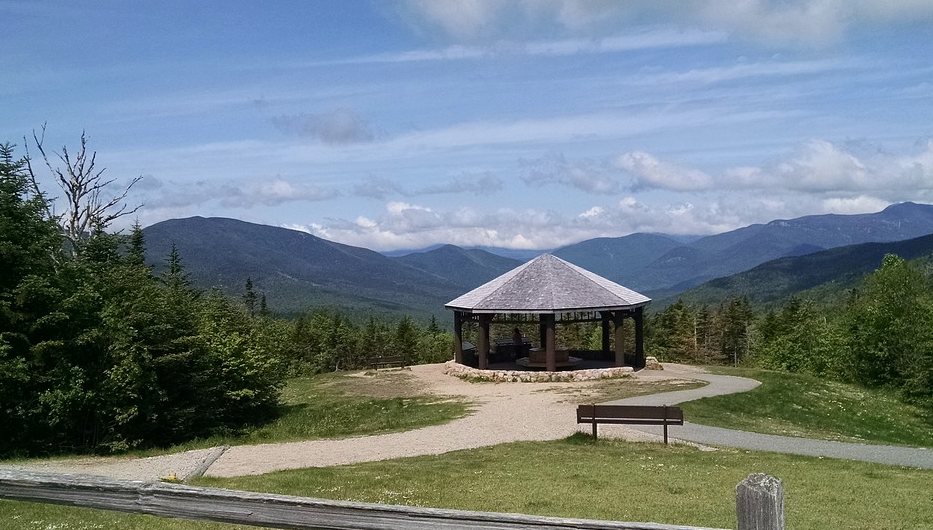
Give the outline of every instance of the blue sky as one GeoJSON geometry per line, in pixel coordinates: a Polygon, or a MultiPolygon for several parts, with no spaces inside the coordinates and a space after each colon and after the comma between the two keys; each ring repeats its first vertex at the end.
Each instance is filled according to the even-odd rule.
{"type": "MultiPolygon", "coordinates": [[[[144,226],[169,218],[219,216],[300,229],[331,240],[381,250],[420,248],[437,243],[545,249],[596,237],[645,232],[709,235],[754,223],[811,214],[872,212],[899,201],[933,203],[933,2],[923,0],[782,0],[610,1],[524,0],[171,2],[0,0],[0,72],[0,140],[19,144],[46,123],[46,148],[76,150],[82,130],[115,186],[144,175],[127,198],[144,226]]],[[[38,174],[53,198],[58,191],[48,172],[38,174]]]]}

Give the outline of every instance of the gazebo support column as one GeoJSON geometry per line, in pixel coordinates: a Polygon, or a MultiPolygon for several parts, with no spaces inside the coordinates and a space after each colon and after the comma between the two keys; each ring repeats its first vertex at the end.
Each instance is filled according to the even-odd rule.
{"type": "Polygon", "coordinates": [[[483,315],[479,315],[479,333],[477,349],[478,347],[478,368],[482,370],[488,369],[488,356],[490,340],[490,335],[489,331],[490,327],[491,315],[481,314],[483,315]]]}
{"type": "Polygon", "coordinates": [[[546,315],[542,314],[543,315],[538,315],[539,329],[539,343],[541,348],[546,348],[547,342],[547,332],[546,315]]]}
{"type": "Polygon", "coordinates": [[[603,358],[608,358],[611,353],[611,336],[610,331],[611,313],[606,311],[600,311],[601,321],[601,345],[603,358]]]}
{"type": "Polygon", "coordinates": [[[635,309],[634,317],[635,323],[635,353],[634,368],[640,369],[644,368],[646,364],[645,360],[644,345],[644,329],[643,307],[639,307],[635,309]]]}
{"type": "Polygon", "coordinates": [[[622,311],[615,311],[613,314],[615,338],[615,366],[623,367],[625,363],[624,356],[624,346],[625,342],[624,337],[624,327],[625,313],[622,311]]]}
{"type": "Polygon", "coordinates": [[[556,320],[554,314],[543,314],[541,317],[544,322],[545,327],[546,369],[548,371],[556,371],[556,332],[555,334],[556,320]]]}
{"type": "Polygon", "coordinates": [[[454,348],[455,362],[463,364],[463,332],[462,334],[463,313],[459,311],[454,311],[454,348]]]}

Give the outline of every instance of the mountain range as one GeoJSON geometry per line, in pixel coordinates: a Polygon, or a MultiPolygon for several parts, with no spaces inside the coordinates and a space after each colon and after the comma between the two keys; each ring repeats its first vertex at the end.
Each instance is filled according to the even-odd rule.
{"type": "MultiPolygon", "coordinates": [[[[242,293],[248,277],[256,290],[266,295],[270,309],[288,314],[322,306],[337,306],[352,312],[406,314],[419,318],[444,317],[444,303],[521,264],[523,260],[497,254],[495,249],[468,249],[447,245],[402,255],[385,255],[368,249],[335,243],[303,232],[223,218],[192,217],[159,222],[144,229],[149,262],[160,271],[174,243],[193,284],[203,288],[217,287],[232,295],[242,293]]],[[[660,234],[633,234],[621,237],[592,239],[553,250],[554,255],[659,300],[671,298],[710,281],[748,271],[759,276],[744,276],[733,281],[762,283],[763,279],[779,276],[783,260],[807,256],[812,262],[790,266],[793,271],[834,270],[852,264],[868,263],[866,250],[853,250],[824,257],[822,251],[866,243],[890,243],[933,234],[933,205],[900,203],[873,214],[845,215],[817,215],[753,225],[724,233],[691,240],[660,234]]],[[[703,298],[735,289],[720,281],[699,297],[703,298]]],[[[814,274],[804,283],[815,281],[820,275],[814,274]]],[[[867,271],[877,268],[877,260],[867,271]]]]}
{"type": "MultiPolygon", "coordinates": [[[[802,256],[790,257],[769,261],[743,272],[729,276],[715,279],[677,295],[683,301],[702,305],[713,304],[735,297],[746,297],[752,305],[768,307],[780,302],[791,296],[811,293],[810,299],[818,299],[822,302],[839,299],[848,290],[856,287],[861,279],[881,266],[885,255],[894,254],[907,260],[929,257],[933,257],[933,234],[908,240],[882,243],[865,243],[826,250],[802,256]]],[[[659,300],[662,305],[673,300],[659,300]]]]}

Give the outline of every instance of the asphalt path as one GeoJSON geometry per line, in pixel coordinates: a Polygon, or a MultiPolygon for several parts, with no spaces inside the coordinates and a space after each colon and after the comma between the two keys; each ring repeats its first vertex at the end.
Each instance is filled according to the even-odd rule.
{"type": "MultiPolygon", "coordinates": [[[[712,445],[742,449],[861,461],[933,470],[933,450],[926,448],[851,443],[772,435],[714,427],[685,422],[683,426],[669,427],[669,434],[672,438],[705,445],[712,445]]],[[[673,405],[702,398],[748,391],[758,386],[760,382],[747,378],[709,374],[696,372],[689,374],[689,378],[707,381],[708,385],[702,388],[636,397],[607,402],[611,404],[646,405],[673,405]]],[[[651,426],[633,426],[636,430],[660,436],[663,428],[651,426]]]]}

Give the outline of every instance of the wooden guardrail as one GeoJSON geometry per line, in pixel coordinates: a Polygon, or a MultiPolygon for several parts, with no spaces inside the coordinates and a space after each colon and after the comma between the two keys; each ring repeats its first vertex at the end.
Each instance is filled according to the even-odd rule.
{"type": "MultiPolygon", "coordinates": [[[[602,521],[387,505],[337,501],[212,488],[195,487],[181,484],[119,480],[92,476],[43,474],[0,469],[0,499],[50,503],[167,517],[298,530],[473,530],[485,529],[496,530],[536,529],[541,530],[705,530],[698,527],[681,526],[652,523],[602,521]]],[[[784,530],[783,488],[779,480],[765,475],[752,475],[737,486],[738,530],[784,530]]]]}

